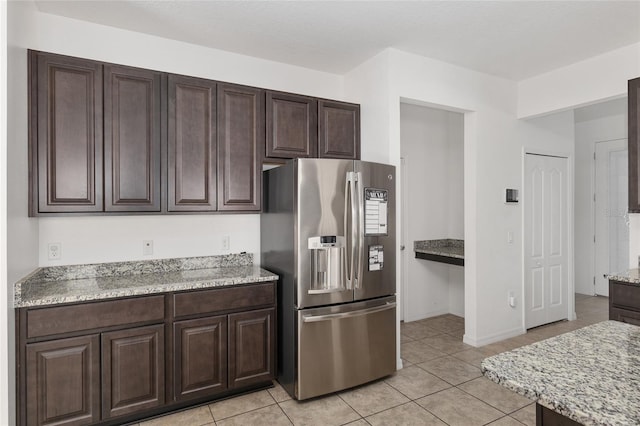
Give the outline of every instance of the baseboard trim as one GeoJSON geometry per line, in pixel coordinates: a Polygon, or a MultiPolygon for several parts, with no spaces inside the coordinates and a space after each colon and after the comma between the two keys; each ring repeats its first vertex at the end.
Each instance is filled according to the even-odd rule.
{"type": "Polygon", "coordinates": [[[466,333],[463,337],[463,342],[472,346],[476,347],[485,346],[485,345],[501,341],[509,338],[518,336],[526,333],[526,329],[522,327],[518,327],[513,329],[493,334],[476,339],[470,338],[466,333]]]}

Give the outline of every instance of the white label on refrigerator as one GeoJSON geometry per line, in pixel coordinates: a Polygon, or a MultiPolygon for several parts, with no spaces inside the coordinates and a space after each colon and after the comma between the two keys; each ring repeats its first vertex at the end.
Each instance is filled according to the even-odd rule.
{"type": "Polygon", "coordinates": [[[370,188],[365,188],[365,235],[388,235],[387,228],[388,211],[387,207],[388,201],[388,191],[386,190],[370,188]]]}
{"type": "Polygon", "coordinates": [[[369,271],[375,271],[382,270],[384,261],[383,249],[383,245],[374,245],[369,247],[369,271]]]}

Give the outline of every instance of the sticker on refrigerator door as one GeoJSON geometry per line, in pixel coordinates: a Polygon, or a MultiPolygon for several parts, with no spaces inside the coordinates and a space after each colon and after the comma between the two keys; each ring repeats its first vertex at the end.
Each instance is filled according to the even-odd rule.
{"type": "Polygon", "coordinates": [[[387,207],[388,203],[388,191],[383,189],[365,188],[365,235],[388,235],[387,227],[388,211],[387,207]]]}
{"type": "Polygon", "coordinates": [[[382,270],[384,262],[383,247],[382,245],[373,245],[369,247],[369,271],[375,271],[382,270]]]}

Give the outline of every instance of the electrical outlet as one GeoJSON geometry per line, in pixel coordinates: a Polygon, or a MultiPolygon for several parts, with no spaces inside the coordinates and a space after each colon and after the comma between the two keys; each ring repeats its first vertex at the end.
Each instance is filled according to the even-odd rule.
{"type": "Polygon", "coordinates": [[[62,255],[61,248],[61,243],[49,243],[48,246],[48,259],[51,260],[60,260],[62,255]]]}
{"type": "Polygon", "coordinates": [[[142,254],[145,255],[152,255],[153,253],[153,240],[145,240],[143,241],[143,245],[142,254]]]}
{"type": "Polygon", "coordinates": [[[221,242],[221,246],[222,250],[229,250],[230,248],[230,237],[228,236],[223,236],[221,242]]]}

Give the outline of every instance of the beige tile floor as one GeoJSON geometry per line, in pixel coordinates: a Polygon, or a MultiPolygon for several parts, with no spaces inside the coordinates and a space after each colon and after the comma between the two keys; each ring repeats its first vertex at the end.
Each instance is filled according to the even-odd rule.
{"type": "Polygon", "coordinates": [[[608,319],[608,298],[577,295],[576,300],[577,321],[565,321],[533,329],[524,335],[478,348],[461,343],[465,319],[449,314],[401,325],[402,341],[400,353],[405,367],[392,376],[363,386],[304,402],[293,401],[276,382],[274,388],[240,396],[143,422],[138,426],[183,425],[195,426],[204,425],[454,425],[469,426],[490,424],[496,426],[535,425],[535,403],[481,377],[480,362],[485,357],[608,319]]]}

